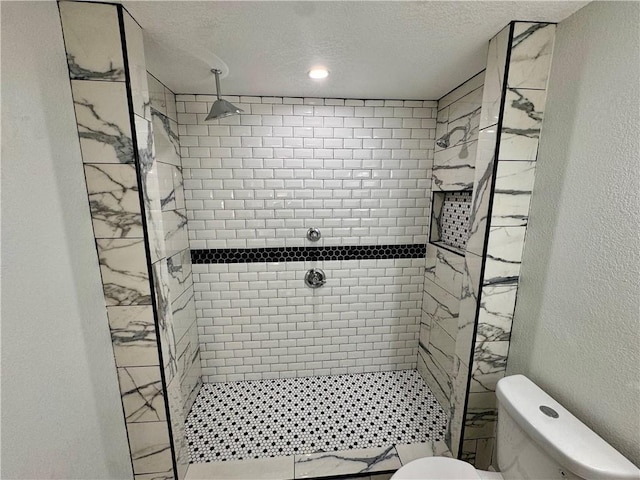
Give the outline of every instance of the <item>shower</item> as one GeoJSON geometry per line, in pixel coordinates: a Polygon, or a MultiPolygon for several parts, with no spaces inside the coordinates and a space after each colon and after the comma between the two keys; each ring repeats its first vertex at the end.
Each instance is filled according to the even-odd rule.
{"type": "Polygon", "coordinates": [[[215,76],[217,100],[213,104],[209,113],[205,120],[206,121],[222,118],[245,112],[244,110],[221,98],[221,93],[219,76],[222,72],[218,69],[212,69],[211,71],[215,76]]]}

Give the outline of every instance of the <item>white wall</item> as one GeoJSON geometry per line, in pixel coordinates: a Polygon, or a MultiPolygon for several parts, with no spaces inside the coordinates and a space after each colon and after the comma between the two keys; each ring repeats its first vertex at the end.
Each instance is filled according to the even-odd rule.
{"type": "Polygon", "coordinates": [[[132,474],[103,297],[93,238],[57,6],[55,2],[2,2],[2,338],[2,478],[131,478],[132,474]]]}
{"type": "Polygon", "coordinates": [[[534,190],[521,273],[521,282],[514,322],[508,374],[525,373],[635,463],[640,465],[640,264],[638,230],[640,224],[639,189],[640,74],[638,60],[640,53],[638,22],[640,18],[640,4],[633,2],[594,2],[561,23],[558,28],[534,190]]]}

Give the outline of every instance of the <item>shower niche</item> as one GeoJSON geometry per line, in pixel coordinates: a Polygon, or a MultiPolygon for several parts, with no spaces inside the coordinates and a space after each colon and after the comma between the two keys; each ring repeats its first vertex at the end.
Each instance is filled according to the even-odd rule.
{"type": "Polygon", "coordinates": [[[464,255],[469,234],[469,221],[471,212],[472,196],[472,191],[469,190],[458,191],[434,192],[432,202],[433,203],[429,242],[440,247],[460,255],[464,255]]]}

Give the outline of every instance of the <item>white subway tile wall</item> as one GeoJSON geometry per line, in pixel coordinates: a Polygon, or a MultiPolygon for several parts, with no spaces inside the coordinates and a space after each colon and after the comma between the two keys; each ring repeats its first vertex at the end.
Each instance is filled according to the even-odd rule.
{"type": "Polygon", "coordinates": [[[224,97],[245,110],[245,114],[207,123],[203,122],[215,97],[207,95],[176,95],[186,203],[191,249],[304,246],[309,244],[304,235],[309,227],[320,227],[323,235],[319,245],[351,245],[427,243],[437,101],[374,100],[268,97],[224,97]]]}
{"type": "Polygon", "coordinates": [[[193,273],[204,382],[216,382],[373,372],[416,368],[419,327],[424,276],[424,259],[385,259],[337,261],[193,265],[193,273]],[[318,289],[306,288],[303,280],[305,272],[312,267],[322,268],[328,276],[326,285],[318,289]]]}

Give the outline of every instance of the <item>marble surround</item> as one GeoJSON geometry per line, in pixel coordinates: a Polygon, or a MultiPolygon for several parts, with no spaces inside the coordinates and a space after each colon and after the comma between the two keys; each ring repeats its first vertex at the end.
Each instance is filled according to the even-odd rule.
{"type": "Polygon", "coordinates": [[[153,104],[156,83],[148,82],[141,27],[120,5],[63,1],[59,4],[89,201],[108,317],[135,479],[172,479],[184,477],[188,463],[185,453],[184,420],[199,387],[200,367],[190,261],[187,238],[175,110],[175,97],[160,86],[165,99],[163,108],[153,104]],[[165,116],[173,112],[173,117],[154,122],[160,109],[165,116]],[[173,110],[166,108],[167,97],[173,104],[173,110]]]}
{"type": "Polygon", "coordinates": [[[505,375],[512,321],[519,281],[521,257],[524,244],[541,126],[545,108],[546,90],[556,25],[530,22],[513,22],[490,40],[484,88],[474,180],[470,233],[462,269],[462,292],[453,365],[448,441],[454,455],[471,462],[477,467],[485,469],[491,464],[494,453],[497,412],[495,389],[497,381],[505,375]]]}
{"type": "Polygon", "coordinates": [[[463,294],[464,254],[466,250],[435,242],[441,238],[443,227],[440,223],[444,206],[445,192],[472,192],[482,104],[484,73],[480,72],[450,92],[438,101],[436,139],[450,134],[450,146],[444,149],[436,145],[433,170],[432,189],[434,193],[432,205],[430,242],[427,246],[418,355],[418,370],[440,403],[449,411],[454,380],[456,341],[458,330],[458,320],[463,294]]]}

